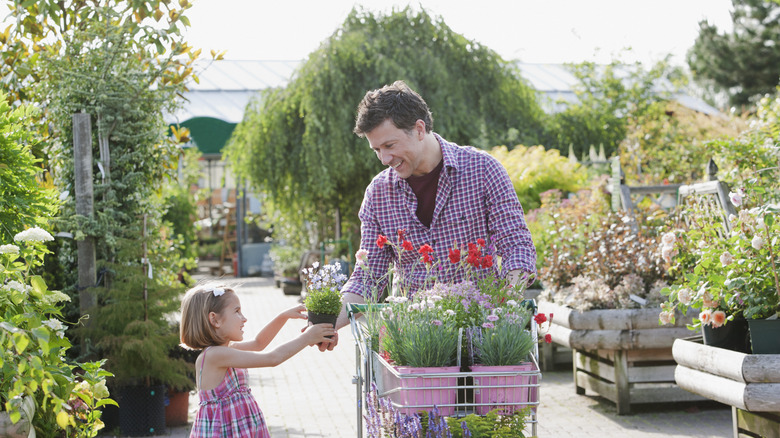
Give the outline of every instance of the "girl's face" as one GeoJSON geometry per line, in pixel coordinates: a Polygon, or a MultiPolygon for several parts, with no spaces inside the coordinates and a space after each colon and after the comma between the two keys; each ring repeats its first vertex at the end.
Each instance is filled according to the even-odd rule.
{"type": "Polygon", "coordinates": [[[217,332],[221,337],[230,341],[237,342],[243,340],[243,329],[244,325],[247,320],[241,312],[240,300],[235,293],[228,292],[221,298],[226,300],[227,304],[219,314],[213,312],[209,315],[211,322],[215,327],[217,332]]]}

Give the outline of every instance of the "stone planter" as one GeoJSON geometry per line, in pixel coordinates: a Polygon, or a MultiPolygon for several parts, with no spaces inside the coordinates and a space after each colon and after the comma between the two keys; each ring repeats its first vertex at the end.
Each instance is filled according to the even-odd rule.
{"type": "Polygon", "coordinates": [[[659,309],[619,309],[579,311],[549,302],[539,302],[539,312],[554,315],[549,331],[553,343],[572,349],[573,377],[577,394],[583,395],[589,390],[616,403],[617,413],[621,415],[630,414],[630,405],[641,403],[661,403],[702,400],[702,397],[690,393],[675,385],[674,374],[675,365],[671,349],[675,339],[689,336],[693,333],[685,327],[693,318],[677,315],[675,326],[660,326],[658,322],[659,309]]]}
{"type": "Polygon", "coordinates": [[[678,364],[675,371],[675,379],[679,386],[692,393],[732,406],[733,431],[734,437],[755,437],[780,438],[780,354],[747,354],[701,344],[691,340],[677,339],[673,347],[673,356],[678,364]]]}

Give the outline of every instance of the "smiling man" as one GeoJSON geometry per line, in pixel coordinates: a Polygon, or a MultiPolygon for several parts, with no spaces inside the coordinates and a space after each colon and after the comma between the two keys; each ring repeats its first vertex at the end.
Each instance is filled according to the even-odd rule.
{"type": "MultiPolygon", "coordinates": [[[[506,171],[498,161],[487,153],[469,146],[460,146],[445,140],[433,131],[433,117],[425,101],[401,80],[389,85],[367,92],[358,107],[354,132],[367,140],[379,159],[387,168],[376,176],[366,190],[359,214],[361,222],[361,249],[366,250],[368,270],[356,269],[341,290],[346,303],[364,303],[366,297],[384,289],[387,281],[385,275],[391,263],[395,264],[396,272],[403,272],[404,284],[412,294],[422,286],[428,273],[423,263],[416,263],[420,256],[416,251],[396,252],[397,246],[377,245],[377,236],[382,235],[395,240],[399,233],[417,249],[426,244],[433,249],[432,260],[447,260],[450,248],[462,248],[483,238],[502,260],[500,272],[494,265],[494,273],[507,278],[514,284],[518,281],[530,281],[535,272],[536,253],[519,201],[506,171]]],[[[443,282],[457,282],[464,279],[465,273],[449,263],[443,263],[437,279],[443,282]]],[[[342,311],[336,328],[348,325],[346,312],[342,311]]],[[[473,271],[486,276],[490,269],[473,271]]]]}

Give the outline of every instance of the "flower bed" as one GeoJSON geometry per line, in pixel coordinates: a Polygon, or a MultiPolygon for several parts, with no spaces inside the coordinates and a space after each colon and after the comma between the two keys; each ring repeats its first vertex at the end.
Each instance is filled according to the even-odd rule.
{"type": "Polygon", "coordinates": [[[685,326],[686,321],[690,323],[690,318],[678,317],[672,327],[658,325],[658,309],[608,309],[579,312],[571,308],[548,302],[540,302],[539,312],[555,314],[549,329],[553,343],[571,348],[573,353],[573,376],[577,393],[583,395],[587,389],[616,403],[618,414],[628,414],[632,404],[700,400],[701,398],[685,391],[676,386],[674,379],[675,364],[671,352],[672,345],[677,338],[689,336],[690,332],[685,326]]]}

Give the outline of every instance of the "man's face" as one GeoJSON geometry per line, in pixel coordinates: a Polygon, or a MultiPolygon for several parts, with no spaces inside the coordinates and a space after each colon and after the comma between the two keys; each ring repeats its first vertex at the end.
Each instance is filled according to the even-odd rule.
{"type": "Polygon", "coordinates": [[[423,150],[424,124],[420,120],[410,133],[395,126],[390,118],[365,135],[370,145],[383,165],[389,166],[395,170],[400,178],[405,179],[412,175],[418,176],[427,173],[419,170],[423,157],[423,150]]]}

